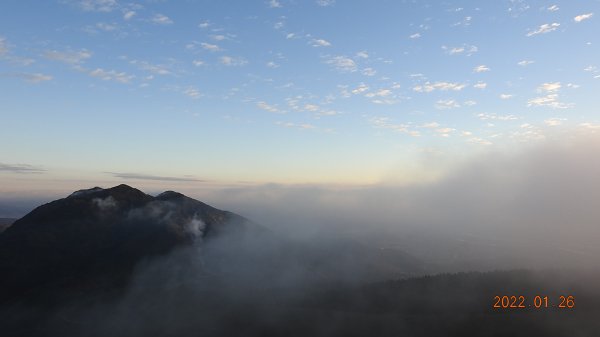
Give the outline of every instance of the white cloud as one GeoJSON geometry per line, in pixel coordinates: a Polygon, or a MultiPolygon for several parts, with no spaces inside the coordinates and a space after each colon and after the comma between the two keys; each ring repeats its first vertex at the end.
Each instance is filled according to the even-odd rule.
{"type": "Polygon", "coordinates": [[[304,109],[304,110],[308,111],[313,112],[319,111],[319,106],[314,104],[305,104],[304,109]]]}
{"type": "Polygon", "coordinates": [[[366,76],[372,76],[376,75],[376,71],[372,68],[366,68],[362,70],[362,74],[366,76]]]}
{"type": "Polygon", "coordinates": [[[460,107],[460,104],[456,101],[454,99],[451,99],[447,100],[438,100],[435,105],[436,108],[441,110],[457,108],[460,107]]]}
{"type": "Polygon", "coordinates": [[[460,83],[442,82],[437,82],[433,83],[427,82],[422,85],[418,85],[413,88],[414,91],[421,92],[431,92],[435,90],[448,91],[452,90],[453,91],[459,91],[463,89],[468,85],[460,83]]]}
{"type": "Polygon", "coordinates": [[[419,33],[415,33],[411,35],[408,37],[411,39],[417,39],[421,37],[421,34],[419,33]]]}
{"type": "Polygon", "coordinates": [[[327,60],[326,63],[331,65],[335,67],[338,71],[343,72],[354,72],[357,70],[357,66],[355,62],[351,59],[347,57],[343,56],[336,56],[327,60]]]}
{"type": "Polygon", "coordinates": [[[207,43],[204,42],[200,44],[203,49],[213,52],[220,51],[222,50],[218,45],[207,43]]]}
{"type": "Polygon", "coordinates": [[[287,128],[295,128],[301,130],[305,130],[316,129],[316,127],[314,125],[306,123],[302,123],[282,122],[276,122],[276,124],[287,128]]]}
{"type": "Polygon", "coordinates": [[[124,13],[123,18],[125,20],[129,20],[133,18],[136,14],[136,12],[134,11],[128,11],[124,13]]]}
{"type": "Polygon", "coordinates": [[[473,45],[471,45],[463,44],[462,46],[458,47],[451,47],[443,46],[441,47],[445,52],[446,53],[450,55],[459,55],[464,53],[465,55],[470,56],[478,51],[478,47],[473,45]]]}
{"type": "Polygon", "coordinates": [[[151,20],[153,23],[161,25],[169,25],[174,23],[173,20],[166,16],[162,14],[156,14],[151,20]]]}
{"type": "Polygon", "coordinates": [[[331,6],[335,4],[336,0],[318,0],[316,1],[317,5],[324,7],[329,6],[331,6]]]}
{"type": "Polygon", "coordinates": [[[8,44],[7,46],[6,40],[4,37],[0,36],[0,56],[2,56],[8,53],[9,49],[8,44]]]}
{"type": "Polygon", "coordinates": [[[544,121],[544,124],[548,126],[559,126],[563,123],[562,122],[566,120],[567,119],[557,118],[551,118],[544,121]]]}
{"type": "Polygon", "coordinates": [[[45,52],[44,56],[49,59],[75,65],[81,63],[85,60],[91,58],[92,54],[90,51],[83,49],[79,51],[62,51],[64,52],[54,50],[45,52]]]}
{"type": "Polygon", "coordinates": [[[82,10],[87,11],[110,12],[117,8],[118,4],[116,0],[78,0],[78,5],[82,10]]]}
{"type": "Polygon", "coordinates": [[[260,101],[256,103],[256,105],[257,107],[263,110],[274,113],[281,113],[281,111],[275,105],[271,105],[263,101],[260,101]]]}
{"type": "Polygon", "coordinates": [[[202,29],[208,28],[211,25],[210,22],[206,21],[201,22],[198,26],[198,27],[202,29]]]}
{"type": "Polygon", "coordinates": [[[498,115],[494,113],[488,114],[490,113],[478,113],[477,117],[482,120],[490,120],[507,121],[516,120],[520,119],[516,116],[512,115],[498,115]]]}
{"type": "Polygon", "coordinates": [[[528,32],[526,36],[529,37],[540,34],[544,34],[549,33],[556,30],[561,25],[558,23],[553,23],[551,24],[545,24],[541,25],[538,29],[528,32]]]}
{"type": "Polygon", "coordinates": [[[331,43],[323,39],[315,39],[311,40],[311,45],[314,47],[326,47],[331,46],[331,43]]]}
{"type": "Polygon", "coordinates": [[[421,126],[421,127],[426,128],[437,128],[441,125],[439,123],[435,122],[429,122],[431,123],[426,123],[421,126]]]}
{"type": "Polygon", "coordinates": [[[123,72],[118,72],[114,70],[107,71],[101,68],[96,69],[91,71],[90,70],[89,75],[96,78],[99,78],[106,81],[113,80],[122,83],[129,83],[135,76],[127,74],[123,72]]]}
{"type": "Polygon", "coordinates": [[[197,59],[192,61],[192,64],[197,67],[201,66],[205,64],[204,61],[200,60],[201,59],[197,59]]]}
{"type": "Polygon", "coordinates": [[[478,89],[485,89],[487,87],[487,83],[483,82],[479,82],[472,86],[475,88],[478,89]]]}
{"type": "Polygon", "coordinates": [[[193,99],[197,99],[201,97],[202,95],[200,91],[197,88],[193,87],[189,87],[183,91],[184,94],[193,99]]]}
{"type": "Polygon", "coordinates": [[[588,13],[586,14],[579,15],[575,17],[574,16],[574,21],[578,23],[591,18],[593,15],[593,13],[588,13]]]}
{"type": "Polygon", "coordinates": [[[227,66],[242,66],[248,63],[245,59],[240,57],[222,56],[220,59],[220,63],[227,66]]]}
{"type": "Polygon", "coordinates": [[[392,122],[389,118],[385,117],[378,117],[370,119],[369,123],[376,128],[385,129],[389,129],[398,132],[402,132],[410,135],[416,137],[420,136],[419,132],[414,130],[410,130],[410,125],[406,124],[396,124],[392,122]]]}
{"type": "Polygon", "coordinates": [[[356,57],[365,59],[369,58],[369,56],[367,52],[365,51],[361,51],[357,53],[356,52],[356,57]]]}
{"type": "Polygon", "coordinates": [[[270,0],[268,3],[269,7],[272,8],[280,8],[282,7],[281,3],[277,0],[270,0]]]}
{"type": "Polygon", "coordinates": [[[107,32],[116,30],[118,28],[116,24],[112,24],[100,22],[96,24],[96,28],[101,29],[99,30],[107,31],[107,32]]]}
{"type": "Polygon", "coordinates": [[[0,73],[0,77],[10,77],[19,78],[31,83],[38,83],[46,81],[49,81],[53,79],[53,77],[49,75],[38,73],[0,73]]]}
{"type": "Polygon", "coordinates": [[[485,65],[479,65],[472,70],[477,73],[478,73],[490,71],[490,68],[485,65]]]}
{"type": "Polygon", "coordinates": [[[555,109],[563,109],[568,108],[572,106],[572,104],[568,104],[560,102],[558,94],[547,94],[549,95],[534,98],[529,100],[527,106],[532,107],[549,107],[555,109]]]}
{"type": "Polygon", "coordinates": [[[357,87],[358,88],[351,90],[352,94],[360,94],[369,90],[369,88],[366,84],[362,83],[357,87]]]}
{"type": "Polygon", "coordinates": [[[278,68],[279,66],[278,64],[272,61],[268,62],[267,62],[266,66],[270,68],[278,68]]]}
{"type": "Polygon", "coordinates": [[[559,91],[561,88],[562,87],[560,82],[553,82],[551,83],[544,83],[540,86],[537,88],[538,92],[544,92],[553,93],[559,91]]]}
{"type": "Polygon", "coordinates": [[[499,97],[504,100],[506,100],[511,98],[514,96],[511,94],[500,94],[500,96],[499,97]]]}
{"type": "Polygon", "coordinates": [[[560,9],[557,5],[551,5],[553,6],[549,6],[547,9],[547,10],[552,12],[557,11],[560,9]]]}
{"type": "Polygon", "coordinates": [[[534,61],[528,60],[523,60],[517,63],[520,66],[527,66],[534,63],[534,61]]]}
{"type": "Polygon", "coordinates": [[[391,90],[387,89],[381,89],[375,92],[370,92],[366,94],[365,93],[365,97],[371,98],[376,97],[386,97],[392,94],[391,90]]]}

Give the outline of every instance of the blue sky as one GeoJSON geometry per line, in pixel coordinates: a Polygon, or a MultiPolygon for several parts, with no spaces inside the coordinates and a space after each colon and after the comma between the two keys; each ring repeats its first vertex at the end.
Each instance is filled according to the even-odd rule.
{"type": "Polygon", "coordinates": [[[400,182],[419,181],[443,172],[455,159],[494,149],[512,149],[558,135],[570,129],[599,129],[598,96],[600,89],[600,1],[351,1],[347,0],[193,1],[50,0],[46,1],[7,0],[0,3],[0,183],[3,192],[80,187],[124,182],[146,186],[265,184],[370,184],[389,179],[400,182]]]}

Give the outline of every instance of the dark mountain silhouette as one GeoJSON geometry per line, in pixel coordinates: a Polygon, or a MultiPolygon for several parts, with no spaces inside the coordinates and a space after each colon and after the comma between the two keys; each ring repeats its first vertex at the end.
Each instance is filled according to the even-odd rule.
{"type": "Polygon", "coordinates": [[[40,294],[67,288],[71,291],[112,287],[123,284],[127,281],[133,267],[143,259],[166,254],[177,247],[189,245],[195,241],[233,231],[240,235],[254,231],[259,232],[264,231],[260,226],[234,213],[222,211],[178,193],[169,191],[153,197],[126,185],[120,185],[109,189],[95,188],[77,191],[66,198],[57,200],[41,206],[15,222],[0,235],[0,289],[0,300],[28,297],[34,297],[40,294]]]}
{"type": "Polygon", "coordinates": [[[16,221],[16,219],[10,218],[0,218],[0,234],[16,221]]]}

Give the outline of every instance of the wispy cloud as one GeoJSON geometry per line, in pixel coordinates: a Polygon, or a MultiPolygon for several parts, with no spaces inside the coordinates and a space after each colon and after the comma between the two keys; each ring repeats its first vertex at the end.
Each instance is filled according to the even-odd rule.
{"type": "Polygon", "coordinates": [[[517,120],[520,118],[514,115],[498,115],[494,113],[480,113],[476,116],[482,120],[489,120],[508,121],[517,120]]]}
{"type": "Polygon", "coordinates": [[[316,126],[313,125],[308,123],[303,123],[283,122],[279,121],[275,124],[288,128],[293,128],[301,130],[307,130],[316,129],[316,126]]]}
{"type": "Polygon", "coordinates": [[[544,83],[537,88],[538,92],[545,92],[552,93],[556,92],[560,90],[562,86],[560,82],[553,82],[549,83],[544,83]]]}
{"type": "Polygon", "coordinates": [[[587,20],[593,17],[593,13],[588,13],[586,14],[579,15],[575,17],[574,16],[574,21],[579,23],[580,22],[585,21],[583,20],[587,20]]]}
{"type": "Polygon", "coordinates": [[[5,172],[23,174],[38,174],[43,173],[47,171],[41,167],[27,164],[10,164],[0,163],[0,172],[5,172]]]}
{"type": "Polygon", "coordinates": [[[53,78],[52,76],[40,73],[0,73],[0,77],[8,77],[19,78],[28,82],[33,83],[38,83],[52,80],[53,78]]]}
{"type": "Polygon", "coordinates": [[[552,5],[548,7],[547,10],[553,12],[558,11],[560,8],[556,5],[552,5]]]}
{"type": "Polygon", "coordinates": [[[541,25],[538,29],[528,32],[526,36],[529,37],[540,34],[545,34],[557,30],[560,25],[559,23],[553,23],[549,24],[545,24],[541,25]]]}
{"type": "Polygon", "coordinates": [[[183,92],[185,95],[193,99],[197,99],[201,97],[202,95],[202,93],[197,88],[193,87],[187,87],[183,92]]]}
{"type": "Polygon", "coordinates": [[[268,5],[271,8],[281,8],[282,6],[280,2],[281,1],[275,0],[269,0],[268,5]]]}
{"type": "Polygon", "coordinates": [[[101,68],[96,68],[95,70],[91,70],[88,74],[92,77],[98,78],[107,81],[115,81],[121,83],[128,83],[135,78],[135,76],[128,74],[124,72],[120,72],[113,70],[105,70],[101,68]]]}
{"type": "Polygon", "coordinates": [[[282,113],[282,112],[277,106],[269,104],[263,101],[260,101],[256,103],[256,106],[261,109],[272,113],[282,113]]]}
{"type": "Polygon", "coordinates": [[[530,60],[523,60],[516,63],[520,66],[523,66],[524,67],[534,63],[534,61],[530,60]]]}
{"type": "Polygon", "coordinates": [[[222,50],[218,45],[214,44],[206,43],[204,42],[200,44],[203,49],[213,52],[221,51],[222,50]]]}
{"type": "Polygon", "coordinates": [[[248,63],[244,58],[240,57],[223,56],[219,59],[220,63],[226,66],[242,66],[247,64],[248,63]]]}
{"type": "Polygon", "coordinates": [[[567,104],[559,101],[559,94],[549,94],[548,95],[534,98],[529,100],[527,105],[530,107],[549,107],[555,109],[564,109],[568,108],[572,106],[572,104],[567,104]]]}
{"type": "Polygon", "coordinates": [[[108,12],[110,12],[118,8],[118,4],[117,0],[80,0],[75,2],[78,6],[78,7],[85,11],[108,12]]]}
{"type": "Polygon", "coordinates": [[[125,20],[129,20],[133,18],[136,14],[136,12],[132,10],[128,10],[130,11],[126,11],[123,15],[123,19],[125,20]]]}
{"type": "Polygon", "coordinates": [[[81,64],[86,60],[92,57],[92,52],[84,49],[77,51],[58,51],[56,50],[46,51],[43,56],[51,60],[62,62],[73,65],[81,64]]]}
{"type": "Polygon", "coordinates": [[[436,108],[442,110],[458,108],[461,106],[456,100],[452,99],[447,99],[449,100],[438,100],[435,105],[436,108]]]}
{"type": "Polygon", "coordinates": [[[442,46],[442,51],[443,49],[446,54],[453,55],[459,55],[463,54],[467,56],[470,56],[478,51],[478,47],[473,45],[462,44],[464,45],[458,47],[454,47],[442,46]]]}
{"type": "Polygon", "coordinates": [[[151,175],[135,173],[108,172],[103,173],[109,174],[117,178],[128,180],[144,180],[159,181],[182,182],[205,182],[205,180],[201,180],[189,177],[181,177],[159,176],[151,175]]]}
{"type": "Polygon", "coordinates": [[[483,82],[479,82],[473,85],[473,87],[477,89],[485,89],[487,87],[487,83],[483,82]]]}
{"type": "Polygon", "coordinates": [[[447,91],[459,91],[465,88],[467,85],[462,83],[442,82],[437,82],[433,83],[427,82],[424,84],[413,87],[413,90],[417,92],[424,92],[428,93],[436,90],[447,91]]]}
{"type": "Polygon", "coordinates": [[[473,69],[474,72],[479,73],[486,72],[490,71],[490,68],[485,65],[479,65],[473,69]]]}
{"type": "Polygon", "coordinates": [[[174,23],[174,21],[172,19],[165,15],[161,14],[156,14],[156,15],[152,17],[151,21],[156,24],[161,25],[169,25],[174,23]]]}
{"type": "Polygon", "coordinates": [[[314,47],[326,47],[331,46],[331,43],[323,39],[314,39],[309,43],[314,47]]]}
{"type": "Polygon", "coordinates": [[[336,0],[318,0],[316,1],[317,5],[324,7],[331,6],[333,6],[335,4],[336,0]]]}
{"type": "Polygon", "coordinates": [[[326,63],[331,65],[337,70],[341,72],[355,72],[357,69],[357,65],[355,61],[350,58],[343,56],[337,56],[329,58],[326,62],[326,63]]]}

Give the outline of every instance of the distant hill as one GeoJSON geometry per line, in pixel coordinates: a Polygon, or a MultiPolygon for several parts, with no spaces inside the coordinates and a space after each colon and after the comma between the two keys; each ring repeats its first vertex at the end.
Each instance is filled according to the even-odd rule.
{"type": "Polygon", "coordinates": [[[10,218],[0,218],[0,234],[16,221],[16,219],[10,218]]]}

